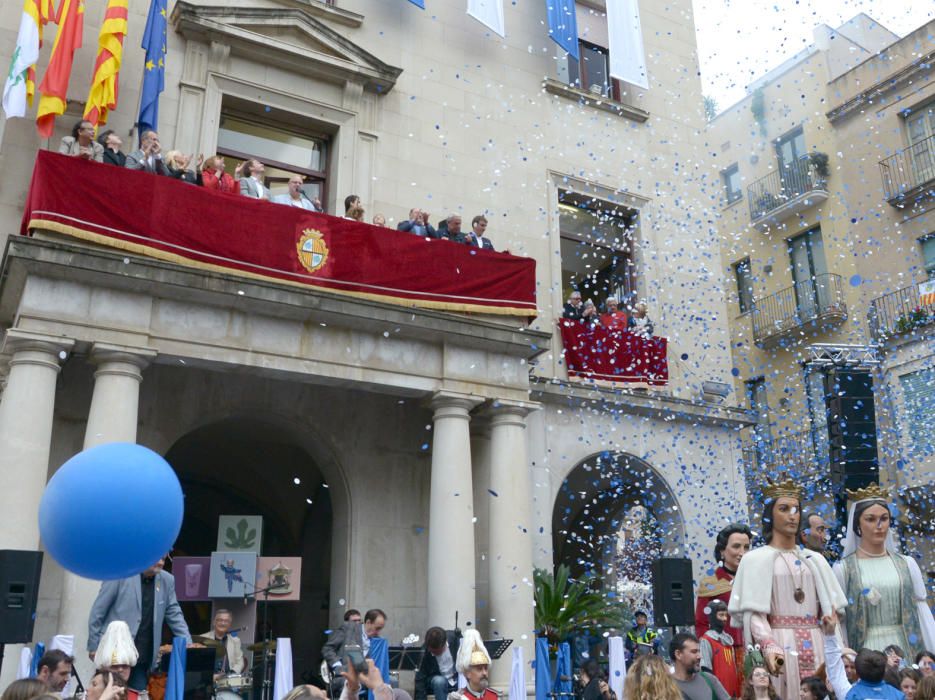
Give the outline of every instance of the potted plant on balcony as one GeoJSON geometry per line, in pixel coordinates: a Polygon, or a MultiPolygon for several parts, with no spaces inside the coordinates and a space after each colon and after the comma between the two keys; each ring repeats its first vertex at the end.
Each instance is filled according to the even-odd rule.
{"type": "Polygon", "coordinates": [[[809,155],[809,164],[812,170],[814,177],[814,187],[817,189],[825,189],[828,177],[830,176],[829,163],[829,159],[828,155],[822,152],[811,152],[809,155]]]}
{"type": "Polygon", "coordinates": [[[928,324],[932,320],[927,309],[921,307],[917,307],[906,314],[899,317],[894,324],[894,329],[896,333],[905,333],[928,324]]]}

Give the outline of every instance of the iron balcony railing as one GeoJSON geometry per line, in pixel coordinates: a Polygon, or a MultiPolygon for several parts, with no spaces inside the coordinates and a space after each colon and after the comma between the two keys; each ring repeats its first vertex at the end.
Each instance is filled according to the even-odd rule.
{"type": "Polygon", "coordinates": [[[887,201],[894,203],[902,199],[905,194],[929,184],[935,184],[935,134],[906,148],[879,162],[883,184],[884,195],[887,201]]]}
{"type": "Polygon", "coordinates": [[[757,345],[764,346],[777,342],[785,336],[810,324],[833,323],[843,322],[848,317],[841,278],[838,274],[825,273],[797,283],[776,293],[754,302],[752,318],[754,340],[757,345]]]}
{"type": "Polygon", "coordinates": [[[918,285],[914,284],[879,297],[871,301],[868,313],[868,323],[871,334],[881,340],[919,328],[935,322],[935,304],[922,305],[918,285]]]}
{"type": "Polygon", "coordinates": [[[747,187],[747,191],[751,220],[758,220],[795,198],[813,191],[823,189],[826,185],[825,178],[818,177],[808,158],[804,158],[787,165],[780,165],[778,169],[752,183],[747,187]]]}

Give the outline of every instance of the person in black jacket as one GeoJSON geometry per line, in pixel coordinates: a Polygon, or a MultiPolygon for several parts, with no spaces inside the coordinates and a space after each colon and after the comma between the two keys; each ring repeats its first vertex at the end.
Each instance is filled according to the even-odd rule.
{"type": "Polygon", "coordinates": [[[415,676],[415,700],[426,700],[428,694],[433,694],[436,700],[446,700],[449,692],[457,690],[458,673],[455,667],[461,637],[454,631],[446,631],[440,627],[435,626],[428,629],[425,636],[425,652],[415,676]]]}
{"type": "Polygon", "coordinates": [[[103,156],[103,163],[124,167],[126,162],[126,156],[120,149],[122,145],[122,141],[115,131],[108,130],[99,135],[98,142],[104,147],[103,156]]]}

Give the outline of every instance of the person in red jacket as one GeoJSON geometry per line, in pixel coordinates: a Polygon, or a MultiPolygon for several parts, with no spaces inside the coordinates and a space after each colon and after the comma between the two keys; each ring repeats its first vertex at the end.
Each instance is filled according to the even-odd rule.
{"type": "Polygon", "coordinates": [[[218,155],[208,159],[204,163],[202,174],[202,183],[205,188],[223,192],[235,193],[239,192],[239,188],[235,178],[225,171],[225,162],[222,156],[218,155]]]}
{"type": "Polygon", "coordinates": [[[729,621],[727,604],[718,599],[710,599],[708,606],[711,611],[709,618],[710,627],[699,639],[702,669],[711,672],[721,683],[732,698],[739,698],[744,679],[738,656],[734,648],[734,639],[724,630],[729,621]]]}
{"type": "MultiPolygon", "coordinates": [[[[715,560],[717,564],[714,574],[705,577],[699,582],[695,612],[695,633],[701,638],[710,628],[710,602],[716,599],[729,604],[732,582],[742,558],[750,549],[752,540],[752,533],[748,525],[740,523],[732,523],[721,530],[717,536],[714,551],[715,560]]],[[[728,623],[723,630],[733,638],[738,660],[742,661],[744,647],[743,630],[732,626],[728,623]]]]}

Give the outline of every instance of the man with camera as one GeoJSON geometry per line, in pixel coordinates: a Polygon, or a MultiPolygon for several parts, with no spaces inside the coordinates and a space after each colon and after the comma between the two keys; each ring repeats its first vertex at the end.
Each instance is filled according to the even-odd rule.
{"type": "Polygon", "coordinates": [[[365,613],[362,626],[359,621],[348,620],[344,622],[341,627],[331,633],[328,640],[322,649],[322,655],[331,670],[333,691],[339,692],[344,683],[344,679],[341,675],[348,652],[348,646],[358,648],[364,658],[368,657],[371,639],[380,635],[386,623],[386,615],[381,609],[370,609],[365,613]]]}

